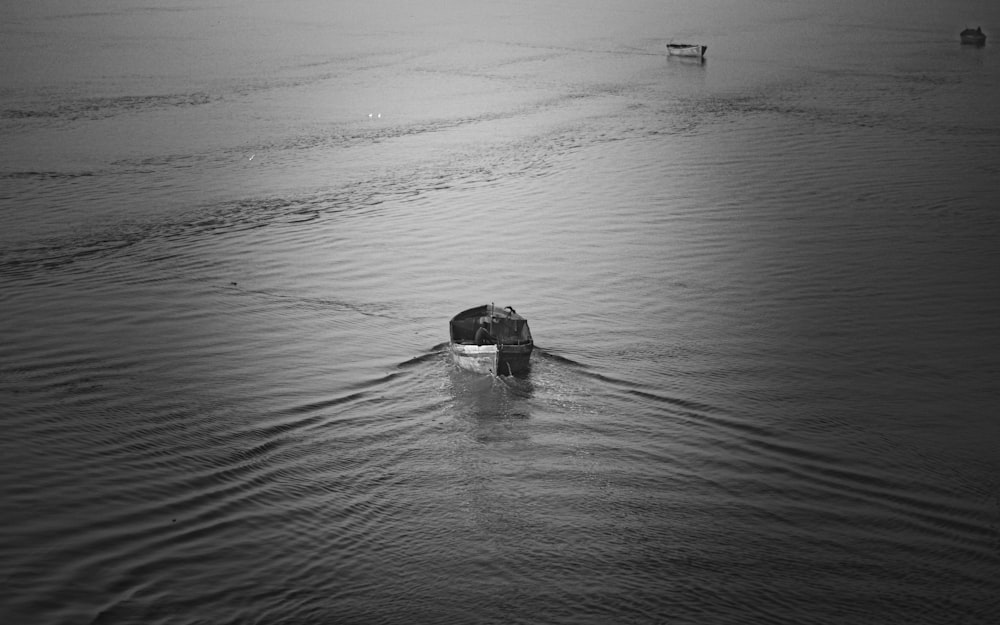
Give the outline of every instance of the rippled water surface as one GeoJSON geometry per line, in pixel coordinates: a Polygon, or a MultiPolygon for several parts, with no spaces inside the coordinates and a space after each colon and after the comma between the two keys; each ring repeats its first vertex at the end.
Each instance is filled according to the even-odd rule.
{"type": "Polygon", "coordinates": [[[744,2],[262,2],[49,2],[5,5],[0,96],[0,522],[0,623],[996,623],[1000,615],[1000,299],[997,295],[1000,157],[1000,11],[994,3],[744,2]],[[447,353],[447,320],[460,310],[493,301],[528,317],[537,345],[530,374],[516,378],[478,376],[454,368],[447,353]],[[704,63],[665,56],[669,40],[707,44],[704,63]],[[991,38],[982,49],[959,46],[958,31],[979,24],[991,38]]]}

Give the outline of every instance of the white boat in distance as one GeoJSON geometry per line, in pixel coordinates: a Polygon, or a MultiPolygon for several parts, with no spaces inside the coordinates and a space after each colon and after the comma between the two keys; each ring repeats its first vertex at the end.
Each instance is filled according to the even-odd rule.
{"type": "Polygon", "coordinates": [[[450,350],[455,364],[462,368],[479,373],[491,373],[495,375],[516,375],[524,373],[529,369],[529,360],[534,345],[526,319],[518,314],[509,306],[499,310],[490,304],[465,310],[451,319],[449,324],[450,336],[450,350]]]}
{"type": "Polygon", "coordinates": [[[668,43],[666,47],[669,55],[675,56],[699,58],[703,58],[708,46],[694,44],[672,43],[668,43]]]}

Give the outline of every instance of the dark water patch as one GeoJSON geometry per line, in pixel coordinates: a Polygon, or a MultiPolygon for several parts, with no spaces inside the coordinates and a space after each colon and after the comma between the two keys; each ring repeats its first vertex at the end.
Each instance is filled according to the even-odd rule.
{"type": "Polygon", "coordinates": [[[63,125],[81,121],[106,119],[126,114],[139,113],[163,109],[186,108],[201,106],[220,101],[220,97],[203,92],[197,91],[189,93],[139,95],[120,95],[116,96],[68,99],[52,103],[40,104],[30,108],[3,109],[0,113],[0,119],[31,121],[35,120],[56,122],[63,125]]]}
{"type": "Polygon", "coordinates": [[[162,169],[179,170],[217,166],[221,163],[218,155],[205,153],[180,153],[160,155],[135,159],[127,159],[112,161],[110,165],[118,175],[137,175],[142,176],[156,173],[162,169]]]}
{"type": "Polygon", "coordinates": [[[26,119],[45,119],[58,118],[59,114],[57,110],[42,110],[20,109],[5,109],[0,114],[0,118],[7,119],[21,120],[26,119]]]}
{"type": "Polygon", "coordinates": [[[12,278],[33,278],[40,271],[61,270],[78,262],[108,257],[128,248],[144,238],[141,229],[131,232],[128,238],[117,237],[104,239],[70,240],[52,240],[41,246],[35,245],[25,248],[8,247],[0,256],[0,274],[12,278]]]}
{"type": "Polygon", "coordinates": [[[200,7],[194,6],[170,7],[146,6],[130,6],[112,10],[76,11],[51,13],[47,15],[38,16],[34,19],[57,21],[64,20],[76,20],[80,18],[87,18],[98,17],[102,18],[111,17],[119,17],[132,14],[157,13],[181,13],[198,12],[204,10],[200,7]]]}
{"type": "Polygon", "coordinates": [[[91,177],[99,174],[93,171],[63,172],[65,171],[15,171],[0,173],[0,178],[19,180],[38,180],[42,181],[71,179],[91,177]]]}

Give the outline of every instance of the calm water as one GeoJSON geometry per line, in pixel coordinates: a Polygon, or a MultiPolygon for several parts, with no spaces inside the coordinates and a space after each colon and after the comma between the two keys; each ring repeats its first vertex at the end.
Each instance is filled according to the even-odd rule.
{"type": "Polygon", "coordinates": [[[0,621],[6,623],[733,623],[996,623],[1000,617],[1000,317],[997,191],[1000,178],[1000,4],[981,0],[958,3],[721,1],[533,2],[146,2],[4,3],[0,103],[0,621]],[[445,351],[449,316],[488,301],[513,306],[529,319],[538,345],[529,376],[495,380],[455,370],[445,351]],[[665,57],[670,39],[708,45],[704,64],[665,57]],[[991,38],[984,49],[959,46],[958,31],[979,24],[991,38]]]}

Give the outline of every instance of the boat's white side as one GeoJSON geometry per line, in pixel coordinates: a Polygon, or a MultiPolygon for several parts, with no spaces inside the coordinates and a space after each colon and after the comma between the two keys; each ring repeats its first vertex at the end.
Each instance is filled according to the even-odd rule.
{"type": "Polygon", "coordinates": [[[701,58],[706,50],[706,46],[696,45],[687,45],[667,44],[667,50],[669,55],[687,57],[692,57],[701,58]]]}
{"type": "Polygon", "coordinates": [[[451,352],[455,364],[461,368],[479,373],[495,373],[497,366],[497,347],[493,345],[475,345],[451,343],[451,352]]]}

